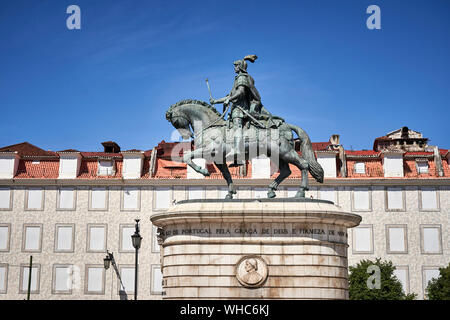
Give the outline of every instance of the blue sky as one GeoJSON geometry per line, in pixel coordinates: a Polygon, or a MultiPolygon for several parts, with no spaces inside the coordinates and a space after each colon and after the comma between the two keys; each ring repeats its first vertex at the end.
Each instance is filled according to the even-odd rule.
{"type": "Polygon", "coordinates": [[[124,149],[150,149],[163,139],[169,141],[173,128],[165,119],[164,113],[171,104],[186,98],[209,100],[205,79],[209,77],[214,97],[218,98],[228,94],[234,78],[232,62],[248,54],[257,54],[259,59],[248,67],[267,109],[306,130],[313,141],[328,141],[331,134],[340,134],[345,149],[372,149],[373,139],[405,125],[431,139],[430,144],[450,149],[448,137],[450,113],[450,0],[399,1],[326,0],[284,1],[237,1],[231,0],[185,1],[16,0],[0,2],[0,105],[1,111],[0,146],[28,141],[45,149],[58,150],[73,148],[83,151],[101,150],[100,141],[115,140],[124,149]],[[81,30],[67,30],[66,25],[66,7],[76,3],[81,9],[81,30]],[[366,26],[366,7],[376,3],[381,9],[381,30],[369,30],[366,26]]]}

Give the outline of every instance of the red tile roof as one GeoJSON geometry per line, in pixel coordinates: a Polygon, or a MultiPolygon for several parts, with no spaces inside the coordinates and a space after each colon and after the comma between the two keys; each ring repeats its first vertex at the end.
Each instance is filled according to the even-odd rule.
{"type": "Polygon", "coordinates": [[[0,148],[0,152],[18,152],[18,154],[22,157],[58,157],[58,153],[51,151],[46,151],[42,149],[27,142],[23,142],[23,143],[16,144],[0,148]]]}

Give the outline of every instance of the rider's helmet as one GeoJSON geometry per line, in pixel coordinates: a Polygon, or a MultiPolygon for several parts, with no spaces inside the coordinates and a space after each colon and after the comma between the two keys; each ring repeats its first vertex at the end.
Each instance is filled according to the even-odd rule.
{"type": "Polygon", "coordinates": [[[247,65],[246,60],[247,60],[253,63],[257,58],[257,56],[255,55],[248,55],[244,57],[244,59],[234,61],[234,65],[236,65],[238,66],[240,71],[243,72],[247,72],[247,65]]]}

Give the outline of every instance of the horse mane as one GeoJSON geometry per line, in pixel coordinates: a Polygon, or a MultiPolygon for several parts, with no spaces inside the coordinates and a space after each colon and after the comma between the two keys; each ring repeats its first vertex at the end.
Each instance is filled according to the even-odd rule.
{"type": "Polygon", "coordinates": [[[184,99],[186,100],[182,100],[170,106],[166,113],[166,118],[169,122],[170,121],[171,115],[174,110],[175,109],[180,106],[182,105],[191,104],[195,104],[203,106],[209,109],[215,113],[216,115],[221,116],[221,115],[214,107],[203,101],[192,99],[184,99]]]}

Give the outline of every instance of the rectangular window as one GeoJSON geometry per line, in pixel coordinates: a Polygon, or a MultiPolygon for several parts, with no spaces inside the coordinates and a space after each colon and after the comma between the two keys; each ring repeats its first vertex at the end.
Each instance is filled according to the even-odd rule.
{"type": "Polygon", "coordinates": [[[125,252],[134,252],[135,250],[132,244],[132,240],[131,237],[134,233],[136,228],[132,225],[121,225],[120,228],[120,236],[121,234],[120,243],[120,251],[125,252]]]}
{"type": "Polygon", "coordinates": [[[4,294],[7,293],[7,284],[8,270],[8,266],[4,264],[3,264],[1,265],[0,266],[0,294],[4,294]]]}
{"type": "Polygon", "coordinates": [[[373,251],[373,235],[372,226],[366,226],[368,225],[364,226],[361,226],[353,228],[353,253],[372,253],[373,251]]]}
{"type": "Polygon", "coordinates": [[[420,189],[421,209],[422,210],[430,210],[434,211],[439,209],[438,202],[438,196],[436,188],[430,187],[423,187],[420,189]]]}
{"type": "Polygon", "coordinates": [[[428,288],[429,283],[432,279],[436,279],[439,278],[440,274],[439,268],[437,267],[423,267],[423,291],[425,296],[426,290],[427,286],[428,288]]]}
{"type": "MultiPolygon", "coordinates": [[[[40,266],[38,265],[33,265],[31,275],[31,287],[30,292],[33,293],[39,293],[40,271],[40,266]]],[[[20,288],[19,292],[22,293],[27,293],[28,289],[29,273],[29,266],[23,265],[21,267],[21,275],[20,288]]]]}
{"type": "Polygon", "coordinates": [[[163,290],[162,285],[162,280],[163,280],[162,276],[161,267],[158,265],[152,265],[152,285],[151,294],[162,294],[163,290]]]}
{"type": "Polygon", "coordinates": [[[57,225],[56,227],[55,244],[55,252],[73,252],[74,248],[73,246],[74,232],[74,225],[57,225]]]}
{"type": "Polygon", "coordinates": [[[109,160],[104,160],[106,161],[99,161],[98,166],[98,175],[108,176],[109,175],[114,175],[115,173],[113,167],[113,161],[109,160]]]}
{"type": "Polygon", "coordinates": [[[408,268],[407,266],[405,267],[396,267],[396,270],[394,270],[394,274],[400,282],[402,285],[403,292],[406,294],[409,294],[409,275],[408,268]]]}
{"type": "Polygon", "coordinates": [[[204,195],[204,191],[203,188],[199,187],[189,187],[188,190],[188,198],[189,200],[196,199],[203,199],[204,195]]]}
{"type": "Polygon", "coordinates": [[[10,239],[10,225],[8,224],[1,224],[0,227],[0,252],[7,252],[11,249],[9,247],[10,239]]]}
{"type": "Polygon", "coordinates": [[[406,225],[393,225],[391,226],[386,226],[387,250],[388,253],[407,253],[407,236],[406,225]]]}
{"type": "Polygon", "coordinates": [[[85,293],[88,294],[104,294],[105,289],[104,284],[105,274],[104,272],[105,270],[103,266],[87,266],[86,269],[86,281],[87,283],[85,293]]]}
{"type": "Polygon", "coordinates": [[[29,210],[43,210],[43,204],[44,190],[41,188],[29,188],[27,194],[27,201],[26,208],[29,210]]]}
{"type": "Polygon", "coordinates": [[[335,192],[334,188],[320,188],[319,191],[319,199],[324,200],[332,201],[333,203],[336,201],[335,198],[335,192]]]}
{"type": "Polygon", "coordinates": [[[168,209],[170,205],[171,197],[171,189],[169,188],[156,188],[154,194],[155,199],[154,202],[155,209],[168,209]]]}
{"type": "Polygon", "coordinates": [[[265,188],[255,188],[253,189],[254,197],[255,199],[262,198],[267,198],[267,189],[265,188]]]}
{"type": "Polygon", "coordinates": [[[136,187],[128,187],[123,189],[123,200],[122,202],[123,206],[122,210],[139,210],[140,206],[139,203],[140,199],[140,195],[139,193],[140,189],[136,187]]]}
{"type": "Polygon", "coordinates": [[[24,228],[23,251],[33,252],[37,252],[41,251],[41,244],[42,226],[36,225],[25,225],[24,228]]]}
{"type": "Polygon", "coordinates": [[[270,173],[271,167],[270,162],[270,158],[265,157],[261,157],[259,158],[255,158],[251,160],[251,165],[252,179],[266,179],[270,178],[270,173]]]}
{"type": "Polygon", "coordinates": [[[88,251],[99,252],[104,252],[106,249],[106,226],[102,225],[89,225],[88,228],[88,251]]]}
{"type": "Polygon", "coordinates": [[[56,294],[61,293],[70,294],[72,290],[72,279],[73,267],[71,266],[63,265],[65,266],[60,265],[62,266],[54,266],[53,273],[53,292],[51,293],[56,294]]]}
{"type": "Polygon", "coordinates": [[[355,188],[353,191],[353,209],[356,211],[367,211],[371,210],[370,192],[368,188],[355,188]]]}
{"type": "Polygon", "coordinates": [[[417,170],[418,174],[427,174],[429,171],[428,161],[418,161],[417,163],[416,161],[417,170]]]}
{"type": "Polygon", "coordinates": [[[91,196],[90,209],[93,210],[107,210],[108,206],[107,205],[107,198],[108,192],[106,188],[101,188],[93,187],[91,190],[91,196]]]}
{"type": "Polygon", "coordinates": [[[11,200],[12,192],[11,188],[5,188],[1,187],[0,190],[0,210],[8,210],[12,209],[12,205],[11,200]]]}
{"type": "Polygon", "coordinates": [[[120,269],[120,275],[122,280],[123,288],[120,283],[120,281],[118,286],[120,289],[118,290],[123,290],[128,294],[132,294],[134,293],[135,273],[135,268],[130,266],[121,266],[120,269]]]}
{"type": "Polygon", "coordinates": [[[387,194],[387,209],[390,210],[403,210],[404,206],[403,205],[403,192],[402,188],[398,187],[394,187],[390,188],[387,188],[386,192],[387,194]]]}
{"type": "Polygon", "coordinates": [[[429,225],[431,226],[421,225],[422,249],[422,253],[427,254],[442,254],[441,235],[441,227],[436,225],[429,225]]]}
{"type": "Polygon", "coordinates": [[[365,163],[363,162],[358,162],[356,163],[355,164],[355,173],[360,174],[365,174],[365,163]]]}
{"type": "Polygon", "coordinates": [[[58,205],[58,209],[68,210],[72,210],[75,209],[75,198],[76,194],[74,188],[60,188],[58,191],[58,201],[59,199],[58,205]]]}

